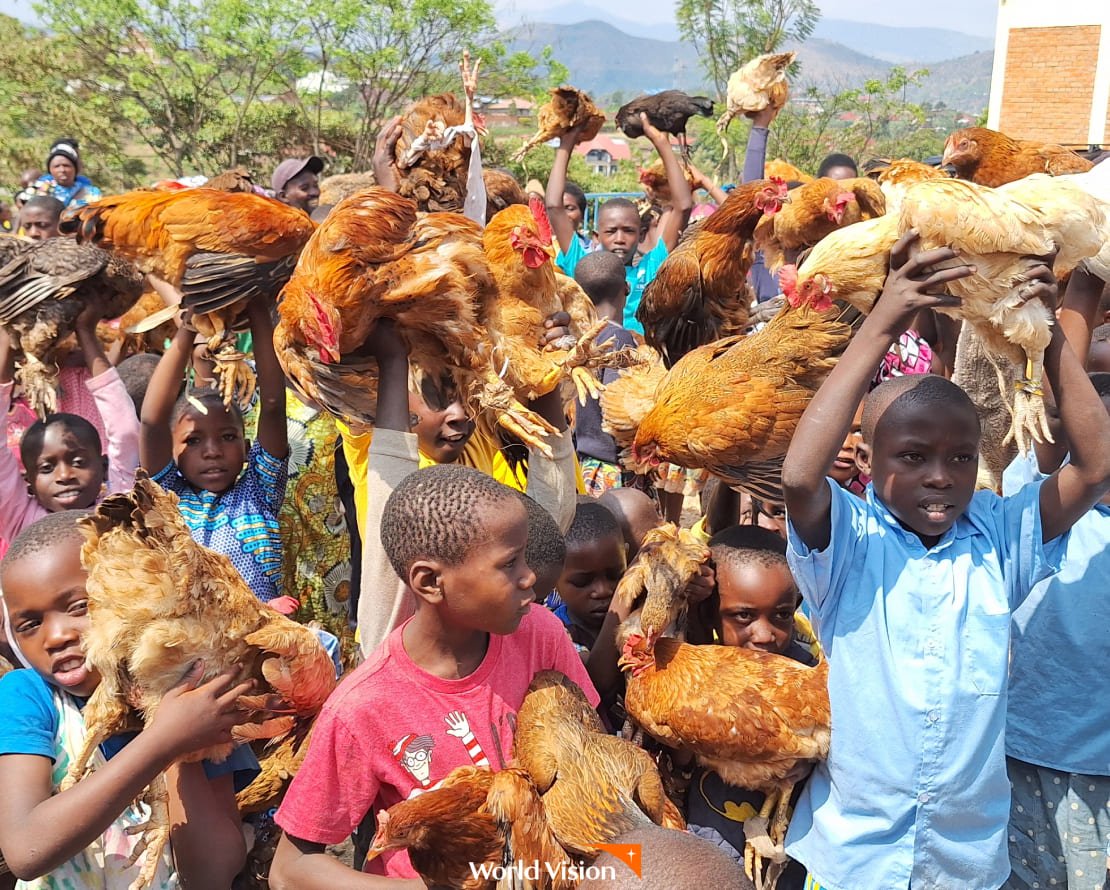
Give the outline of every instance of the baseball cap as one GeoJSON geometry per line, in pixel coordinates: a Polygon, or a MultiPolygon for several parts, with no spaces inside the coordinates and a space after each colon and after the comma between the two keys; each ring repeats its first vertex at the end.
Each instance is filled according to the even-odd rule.
{"type": "Polygon", "coordinates": [[[290,158],[281,162],[274,171],[271,181],[272,190],[276,193],[282,191],[288,182],[306,170],[318,174],[323,170],[324,162],[320,157],[312,156],[308,158],[290,158]]]}

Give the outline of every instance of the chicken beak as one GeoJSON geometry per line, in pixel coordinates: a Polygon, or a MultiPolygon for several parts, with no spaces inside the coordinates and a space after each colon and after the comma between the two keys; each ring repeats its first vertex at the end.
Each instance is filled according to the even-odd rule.
{"type": "Polygon", "coordinates": [[[330,347],[325,347],[321,352],[328,357],[329,363],[336,364],[340,363],[341,359],[341,355],[337,347],[330,347]]]}

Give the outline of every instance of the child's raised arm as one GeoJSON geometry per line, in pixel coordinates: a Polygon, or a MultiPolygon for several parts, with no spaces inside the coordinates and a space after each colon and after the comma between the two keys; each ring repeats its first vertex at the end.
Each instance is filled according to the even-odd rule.
{"type": "Polygon", "coordinates": [[[268,453],[277,458],[284,459],[288,453],[285,377],[276,355],[273,340],[274,327],[268,304],[263,298],[257,297],[250,301],[247,308],[251,328],[260,402],[257,436],[259,443],[268,453]]]}
{"type": "Polygon", "coordinates": [[[106,372],[112,367],[96,334],[96,326],[101,314],[96,305],[92,304],[83,309],[76,319],[74,327],[77,341],[91,375],[96,377],[106,372]]]}
{"type": "Polygon", "coordinates": [[[193,347],[194,333],[188,325],[182,322],[169,347],[159,361],[150,379],[141,410],[140,463],[150,473],[157,473],[171,462],[173,456],[170,418],[181,387],[181,382],[193,347]]]}
{"type": "Polygon", "coordinates": [[[640,117],[644,133],[654,146],[662,161],[673,199],[671,210],[663,216],[660,231],[660,238],[665,244],[668,251],[673,250],[688,222],[693,205],[692,193],[678,158],[672,148],[666,135],[651,124],[646,114],[641,113],[640,117]]]}
{"type": "Polygon", "coordinates": [[[850,428],[856,409],[888,348],[907,327],[914,315],[922,308],[959,306],[959,298],[937,292],[948,282],[972,275],[974,268],[962,265],[930,272],[932,266],[955,259],[958,254],[947,248],[916,252],[917,233],[908,233],[892,248],[890,271],[880,298],[830,374],[814,396],[798,424],[783,465],[782,480],[789,520],[808,548],[822,551],[830,541],[831,496],[825,478],[850,428]]]}
{"type": "MultiPolygon", "coordinates": [[[[1043,542],[1047,542],[1064,533],[1110,489],[1110,416],[1091,383],[1084,367],[1068,343],[1060,324],[1052,327],[1052,339],[1046,351],[1044,362],[1045,375],[1055,397],[1064,433],[1070,445],[1071,460],[1045,480],[1040,490],[1040,504],[1043,542]]],[[[1026,286],[1028,297],[1044,299],[1053,310],[1056,302],[1057,286],[1050,266],[1043,265],[1030,272],[1030,280],[1026,286]]]]}
{"type": "Polygon", "coordinates": [[[561,137],[559,145],[555,151],[555,156],[546,187],[545,196],[546,211],[561,252],[565,254],[569,252],[575,237],[575,228],[563,205],[563,199],[571,154],[580,137],[580,130],[576,128],[570,130],[561,137]]]}

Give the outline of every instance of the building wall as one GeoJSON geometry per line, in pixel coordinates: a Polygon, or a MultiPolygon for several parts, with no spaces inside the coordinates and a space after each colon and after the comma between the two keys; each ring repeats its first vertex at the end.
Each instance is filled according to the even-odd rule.
{"type": "Polygon", "coordinates": [[[1054,142],[1079,147],[1110,141],[1110,3],[1085,0],[1001,0],[999,11],[988,125],[1015,137],[1054,142]]]}

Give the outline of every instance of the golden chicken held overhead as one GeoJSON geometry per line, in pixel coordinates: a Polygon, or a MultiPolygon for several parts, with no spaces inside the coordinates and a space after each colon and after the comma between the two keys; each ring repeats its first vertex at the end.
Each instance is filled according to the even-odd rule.
{"type": "Polygon", "coordinates": [[[345,421],[372,426],[375,401],[367,389],[374,386],[376,367],[358,354],[379,318],[392,318],[407,342],[413,362],[438,380],[449,374],[472,414],[491,413],[494,421],[530,444],[543,448],[543,437],[554,429],[522,405],[495,368],[493,353],[479,319],[479,308],[492,297],[493,279],[481,246],[481,232],[477,224],[458,214],[442,213],[418,215],[414,202],[383,188],[372,188],[338,203],[305,248],[293,276],[281,294],[274,340],[278,357],[292,383],[308,397],[345,421]]]}
{"type": "Polygon", "coordinates": [[[572,86],[566,85],[551,89],[551,99],[539,108],[537,115],[537,132],[513,156],[513,161],[519,161],[533,148],[565,134],[575,128],[581,128],[578,142],[588,142],[596,137],[605,121],[605,115],[594,103],[588,94],[572,86]]]}
{"type": "MultiPolygon", "coordinates": [[[[245,711],[266,717],[261,723],[245,723],[233,731],[239,740],[303,738],[312,720],[336,684],[333,662],[312,631],[277,613],[254,596],[228,558],[196,543],[178,510],[176,496],[140,474],[132,492],[110,496],[80,524],[85,537],[81,560],[87,571],[89,628],[83,640],[87,663],[102,676],[83,711],[87,734],[84,746],[70,765],[65,788],[82,778],[98,745],[139,718],[148,723],[165,693],[177,686],[198,660],[204,663],[202,682],[228,670],[255,681],[260,694],[240,697],[239,704],[245,711]]],[[[170,829],[152,816],[143,875],[150,881],[170,829]]],[[[235,746],[228,744],[191,753],[187,759],[223,761],[235,746]]]]}
{"type": "Polygon", "coordinates": [[[9,331],[15,351],[19,379],[35,412],[41,417],[56,411],[58,366],[55,351],[62,340],[74,332],[74,324],[84,310],[95,311],[100,319],[112,319],[124,314],[139,298],[142,291],[142,276],[132,264],[90,245],[80,245],[67,238],[53,238],[42,241],[26,241],[12,237],[0,237],[0,326],[9,331]]]}
{"type": "Polygon", "coordinates": [[[655,393],[654,405],[638,425],[631,451],[632,466],[640,470],[668,461],[687,468],[705,468],[731,486],[763,500],[781,501],[781,463],[803,411],[850,341],[854,327],[845,317],[858,315],[835,307],[820,311],[805,307],[798,311],[787,307],[755,334],[723,339],[691,351],[668,372],[655,393]]]}
{"type": "Polygon", "coordinates": [[[493,345],[496,371],[512,386],[521,400],[531,400],[553,391],[565,379],[572,380],[581,400],[601,392],[601,385],[590,369],[626,366],[632,359],[631,351],[611,351],[608,346],[595,344],[596,336],[605,328],[605,321],[598,319],[591,301],[570,278],[560,284],[553,261],[552,234],[542,200],[532,196],[527,207],[514,204],[492,217],[482,235],[483,247],[495,285],[493,296],[483,306],[481,320],[493,345]],[[558,341],[541,350],[545,319],[562,310],[570,315],[570,333],[566,341],[558,341]]]}
{"type": "Polygon", "coordinates": [[[225,404],[237,395],[241,405],[250,401],[255,379],[237,349],[234,327],[245,304],[258,295],[274,298],[292,272],[297,256],[316,227],[304,212],[267,197],[202,188],[171,192],[135,191],[104,198],[76,210],[62,227],[75,233],[79,242],[91,242],[135,264],[142,272],[157,275],[181,291],[184,306],[193,310],[193,324],[208,341],[209,356],[215,360],[225,404]]]}
{"type": "Polygon", "coordinates": [[[782,180],[756,180],[737,187],[713,214],[688,229],[660,267],[655,278],[646,288],[636,315],[644,329],[646,342],[660,352],[669,368],[690,350],[723,337],[742,333],[746,329],[751,296],[746,277],[753,259],[752,236],[763,214],[776,214],[786,201],[786,186],[782,180]]]}
{"type": "Polygon", "coordinates": [[[701,564],[688,532],[671,533],[658,530],[661,534],[643,549],[615,593],[629,603],[645,588],[647,595],[642,609],[621,626],[618,639],[622,647],[621,667],[628,672],[625,705],[631,719],[653,737],[669,747],[692,752],[700,764],[717,772],[726,783],[763,792],[767,797],[759,816],[746,819],[745,868],[758,887],[774,888],[785,857],[781,851],[789,819],[789,804],[799,765],[827,757],[831,735],[831,710],[827,690],[827,662],[810,669],[785,656],[737,647],[688,644],[666,635],[681,626],[687,606],[685,590],[701,564]],[[772,860],[765,877],[762,871],[762,859],[772,860]]]}

